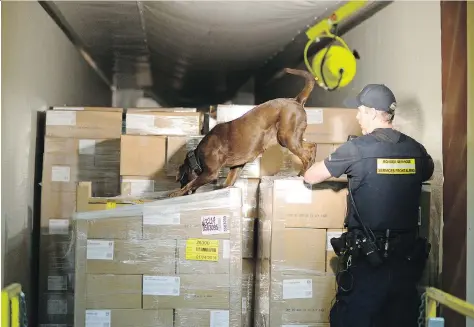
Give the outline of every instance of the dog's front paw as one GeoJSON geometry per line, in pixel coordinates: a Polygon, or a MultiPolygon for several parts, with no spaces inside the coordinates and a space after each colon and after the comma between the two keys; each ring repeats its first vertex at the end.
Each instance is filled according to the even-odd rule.
{"type": "Polygon", "coordinates": [[[169,198],[178,197],[182,195],[182,194],[181,190],[180,190],[173,192],[168,195],[169,198]]]}

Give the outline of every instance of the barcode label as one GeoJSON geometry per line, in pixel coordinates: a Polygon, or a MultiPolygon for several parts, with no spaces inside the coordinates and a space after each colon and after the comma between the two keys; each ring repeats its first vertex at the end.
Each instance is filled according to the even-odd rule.
{"type": "Polygon", "coordinates": [[[229,310],[211,310],[210,313],[210,327],[229,327],[229,310]]]}
{"type": "Polygon", "coordinates": [[[79,142],[79,154],[86,155],[94,155],[95,153],[95,151],[96,141],[92,139],[80,139],[79,142]]]}
{"type": "Polygon", "coordinates": [[[202,234],[206,235],[225,234],[230,233],[229,217],[224,215],[215,215],[211,216],[201,216],[202,234]]]}
{"type": "Polygon", "coordinates": [[[74,111],[47,111],[46,118],[46,125],[53,126],[75,126],[76,124],[76,112],[74,111]]]}
{"type": "Polygon", "coordinates": [[[59,299],[48,299],[47,304],[47,313],[50,315],[66,315],[68,310],[67,309],[67,300],[59,299]]]}
{"type": "Polygon", "coordinates": [[[87,240],[87,260],[113,260],[114,254],[114,241],[106,240],[87,240]]]}
{"type": "Polygon", "coordinates": [[[283,299],[299,299],[312,298],[312,279],[288,279],[283,281],[283,299]]]}
{"type": "Polygon", "coordinates": [[[322,124],[323,122],[323,110],[321,109],[306,109],[307,119],[307,124],[322,124]]]}
{"type": "Polygon", "coordinates": [[[143,295],[168,296],[180,296],[180,277],[172,276],[143,276],[143,295]]]}
{"type": "Polygon", "coordinates": [[[111,310],[86,310],[86,312],[85,327],[110,327],[111,323],[111,310]]]}
{"type": "Polygon", "coordinates": [[[154,115],[128,114],[127,113],[126,120],[126,128],[142,130],[145,131],[149,129],[154,127],[155,122],[155,118],[154,115]]]}
{"type": "Polygon", "coordinates": [[[51,181],[54,182],[70,182],[70,167],[68,166],[52,166],[51,171],[51,181]]]}
{"type": "Polygon", "coordinates": [[[67,276],[48,276],[48,291],[66,291],[67,289],[67,276]]]}
{"type": "Polygon", "coordinates": [[[69,229],[69,220],[67,219],[50,219],[49,222],[49,234],[52,235],[68,235],[69,229]]]}

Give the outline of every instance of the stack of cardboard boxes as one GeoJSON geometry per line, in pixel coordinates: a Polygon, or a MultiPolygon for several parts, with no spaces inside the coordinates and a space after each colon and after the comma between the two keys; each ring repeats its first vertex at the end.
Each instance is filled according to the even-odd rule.
{"type": "Polygon", "coordinates": [[[241,191],[237,188],[228,188],[179,198],[167,199],[108,210],[86,212],[77,214],[75,223],[76,275],[75,316],[74,327],[94,326],[133,327],[138,326],[175,327],[202,326],[219,326],[240,327],[242,322],[242,199],[241,191]]]}
{"type": "Polygon", "coordinates": [[[328,322],[330,305],[335,295],[335,270],[331,262],[334,254],[328,240],[336,233],[341,233],[346,211],[346,198],[347,192],[346,183],[336,182],[324,184],[312,190],[307,187],[300,178],[263,178],[260,187],[260,204],[258,258],[256,282],[255,326],[278,327],[285,325],[304,325],[323,324],[328,322]]]}
{"type": "Polygon", "coordinates": [[[40,265],[39,277],[39,323],[46,326],[55,325],[72,325],[73,319],[74,269],[73,252],[69,251],[71,218],[76,209],[76,182],[81,181],[91,181],[95,196],[114,196],[119,194],[119,176],[120,140],[122,125],[122,108],[70,108],[55,108],[46,112],[46,119],[43,164],[41,187],[41,228],[39,256],[40,265]]]}
{"type": "MultiPolygon", "coordinates": [[[[122,108],[64,108],[48,111],[42,189],[42,220],[40,314],[42,324],[120,326],[255,326],[274,326],[327,322],[328,299],[334,295],[334,273],[329,263],[334,255],[326,244],[333,233],[340,234],[346,210],[344,181],[312,191],[303,188],[301,179],[274,177],[278,175],[295,176],[301,166],[300,160],[279,145],[271,148],[244,169],[234,188],[221,190],[227,171],[222,169],[217,182],[200,188],[195,195],[125,207],[105,206],[111,210],[85,213],[81,211],[104,209],[104,205],[78,206],[77,233],[70,234],[70,219],[76,208],[76,187],[78,181],[91,181],[93,196],[109,197],[118,195],[146,199],[180,188],[175,176],[178,166],[183,163],[186,153],[196,147],[209,127],[203,126],[203,114],[191,108],[128,109],[124,118],[122,108]],[[226,222],[231,225],[226,233],[219,232],[226,222]],[[71,249],[70,238],[75,238],[76,250],[71,249]]],[[[323,160],[352,134],[360,135],[354,110],[307,108],[308,122],[305,139],[317,143],[317,160],[323,160]]],[[[221,123],[240,117],[254,106],[217,106],[217,122],[221,123]]]]}

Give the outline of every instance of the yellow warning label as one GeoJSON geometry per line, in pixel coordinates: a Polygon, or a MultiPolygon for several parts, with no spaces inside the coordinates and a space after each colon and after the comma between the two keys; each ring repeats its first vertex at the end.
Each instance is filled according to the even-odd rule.
{"type": "Polygon", "coordinates": [[[416,168],[415,159],[387,159],[377,158],[377,174],[416,174],[416,168]]]}
{"type": "Polygon", "coordinates": [[[186,240],[186,247],[185,254],[186,260],[211,261],[218,261],[219,240],[201,239],[193,239],[195,238],[186,240]]]}
{"type": "Polygon", "coordinates": [[[116,208],[116,203],[114,202],[109,202],[109,200],[106,204],[106,209],[109,210],[107,209],[112,209],[116,208]]]}

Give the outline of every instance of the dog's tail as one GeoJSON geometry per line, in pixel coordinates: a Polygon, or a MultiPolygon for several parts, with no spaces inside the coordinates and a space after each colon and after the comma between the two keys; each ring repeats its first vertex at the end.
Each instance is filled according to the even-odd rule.
{"type": "Polygon", "coordinates": [[[304,77],[305,79],[305,86],[303,89],[294,99],[302,105],[304,105],[305,104],[308,98],[312,91],[315,84],[315,78],[308,72],[304,70],[286,68],[283,70],[287,73],[304,77]]]}

